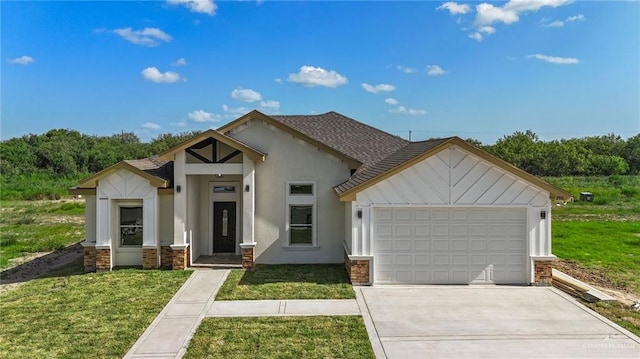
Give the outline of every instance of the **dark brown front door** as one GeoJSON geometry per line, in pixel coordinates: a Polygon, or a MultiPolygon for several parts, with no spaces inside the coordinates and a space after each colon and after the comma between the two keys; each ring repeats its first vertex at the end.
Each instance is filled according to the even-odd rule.
{"type": "Polygon", "coordinates": [[[214,202],[213,225],[213,253],[226,253],[235,252],[236,240],[236,202],[214,202]]]}

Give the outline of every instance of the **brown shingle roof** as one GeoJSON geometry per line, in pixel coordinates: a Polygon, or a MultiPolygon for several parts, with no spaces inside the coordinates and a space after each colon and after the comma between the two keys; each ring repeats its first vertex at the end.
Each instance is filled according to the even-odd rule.
{"type": "Polygon", "coordinates": [[[384,173],[393,169],[435,147],[447,141],[449,138],[433,139],[417,142],[406,142],[405,146],[392,153],[376,163],[368,164],[363,165],[349,180],[335,187],[335,189],[339,194],[343,193],[384,173]]]}
{"type": "Polygon", "coordinates": [[[324,114],[314,115],[273,115],[269,117],[347,156],[355,159],[366,165],[378,162],[390,154],[407,145],[408,141],[365,124],[335,112],[329,112],[324,114]]]}
{"type": "Polygon", "coordinates": [[[166,181],[170,184],[169,187],[172,187],[173,177],[173,161],[163,161],[155,156],[147,158],[132,160],[123,160],[128,164],[141,170],[153,176],[157,177],[166,181]]]}

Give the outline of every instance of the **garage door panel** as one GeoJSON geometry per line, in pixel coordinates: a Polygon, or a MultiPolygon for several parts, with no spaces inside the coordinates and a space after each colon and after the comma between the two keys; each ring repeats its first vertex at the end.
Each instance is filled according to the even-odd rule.
{"type": "Polygon", "coordinates": [[[410,237],[411,235],[411,225],[409,224],[396,224],[393,229],[394,237],[410,237]]]}
{"type": "Polygon", "coordinates": [[[417,266],[429,266],[431,262],[430,259],[430,255],[428,254],[415,254],[413,255],[414,263],[417,266]]]}
{"type": "Polygon", "coordinates": [[[526,218],[524,209],[438,209],[392,208],[390,209],[375,210],[375,281],[379,283],[391,282],[402,283],[457,284],[492,282],[497,283],[526,283],[526,218]]]}
{"type": "Polygon", "coordinates": [[[413,242],[414,244],[414,249],[416,252],[421,251],[429,251],[431,248],[430,244],[431,242],[430,240],[418,239],[417,239],[413,242]]]}
{"type": "Polygon", "coordinates": [[[453,239],[451,242],[451,250],[454,251],[465,251],[465,252],[469,250],[469,243],[468,239],[453,239]]]}
{"type": "Polygon", "coordinates": [[[434,239],[433,241],[432,239],[433,247],[433,251],[449,251],[451,242],[449,240],[443,239],[434,239]]]}

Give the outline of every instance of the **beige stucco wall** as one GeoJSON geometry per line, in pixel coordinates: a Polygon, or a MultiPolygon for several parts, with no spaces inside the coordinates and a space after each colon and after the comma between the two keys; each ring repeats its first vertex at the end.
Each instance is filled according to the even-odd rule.
{"type": "Polygon", "coordinates": [[[343,242],[345,235],[345,225],[344,204],[339,201],[334,191],[333,187],[349,178],[350,172],[346,163],[302,141],[283,131],[259,121],[251,121],[247,125],[232,132],[231,136],[267,154],[266,161],[256,164],[256,203],[255,220],[256,262],[264,263],[338,263],[343,261],[343,242]],[[304,250],[287,247],[287,235],[285,227],[286,218],[286,191],[287,181],[315,181],[317,198],[317,243],[320,248],[304,250]]]}

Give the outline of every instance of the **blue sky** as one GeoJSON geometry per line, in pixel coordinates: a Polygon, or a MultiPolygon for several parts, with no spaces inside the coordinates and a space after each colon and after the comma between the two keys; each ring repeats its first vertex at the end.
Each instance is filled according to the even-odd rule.
{"type": "Polygon", "coordinates": [[[109,135],[123,131],[134,132],[146,141],[161,133],[216,128],[255,108],[268,114],[310,114],[335,111],[406,138],[410,130],[414,140],[455,135],[489,144],[506,134],[531,129],[545,140],[616,133],[626,139],[640,132],[640,2],[587,2],[559,0],[514,0],[506,2],[378,2],[368,1],[334,2],[170,0],[166,1],[120,2],[15,2],[1,1],[1,139],[66,127],[94,135],[109,135]]]}

